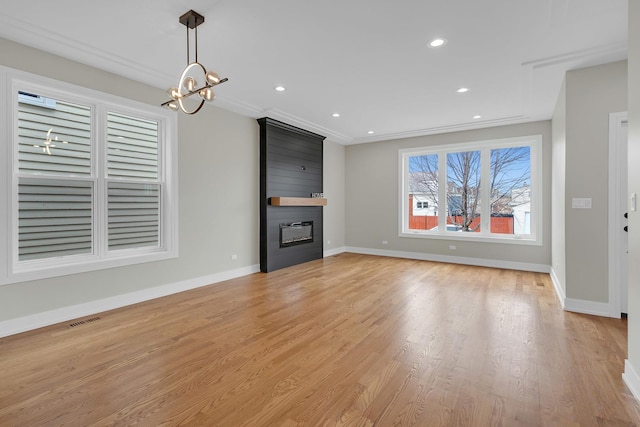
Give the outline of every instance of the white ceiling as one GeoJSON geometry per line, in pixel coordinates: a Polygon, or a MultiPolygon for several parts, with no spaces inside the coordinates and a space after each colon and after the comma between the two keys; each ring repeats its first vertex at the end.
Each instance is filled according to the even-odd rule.
{"type": "Polygon", "coordinates": [[[546,119],[550,119],[565,71],[623,59],[627,56],[627,0],[452,0],[446,1],[424,0],[306,0],[112,0],[100,2],[83,0],[4,1],[0,13],[0,36],[165,89],[175,85],[186,62],[186,29],[177,19],[191,8],[205,16],[205,23],[199,27],[199,62],[230,80],[216,89],[216,106],[254,117],[268,116],[327,136],[332,141],[349,144],[546,119]],[[441,49],[428,48],[428,42],[438,36],[449,40],[441,49]],[[272,89],[279,84],[287,88],[282,94],[272,89]],[[465,94],[455,92],[459,87],[470,88],[465,94]]]}

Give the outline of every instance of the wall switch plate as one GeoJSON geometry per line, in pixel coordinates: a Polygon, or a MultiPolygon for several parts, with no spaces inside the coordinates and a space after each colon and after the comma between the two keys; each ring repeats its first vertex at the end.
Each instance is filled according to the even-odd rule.
{"type": "Polygon", "coordinates": [[[591,209],[592,207],[592,199],[590,198],[572,198],[572,208],[577,209],[591,209]]]}

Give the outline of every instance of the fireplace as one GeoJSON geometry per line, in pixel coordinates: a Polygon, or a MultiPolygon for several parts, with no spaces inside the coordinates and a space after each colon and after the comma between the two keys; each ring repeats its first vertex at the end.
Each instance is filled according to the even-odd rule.
{"type": "Polygon", "coordinates": [[[323,136],[268,118],[262,118],[257,120],[260,126],[260,270],[265,273],[295,265],[323,258],[323,203],[316,203],[322,199],[310,197],[315,193],[323,193],[323,136]]]}
{"type": "Polygon", "coordinates": [[[303,222],[283,223],[279,224],[280,234],[280,248],[314,242],[313,241],[313,221],[301,221],[303,222]]]}

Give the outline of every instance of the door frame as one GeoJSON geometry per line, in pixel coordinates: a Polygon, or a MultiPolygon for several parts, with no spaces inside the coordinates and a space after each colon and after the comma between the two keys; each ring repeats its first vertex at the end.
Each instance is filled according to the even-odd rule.
{"type": "Polygon", "coordinates": [[[609,113],[609,150],[608,173],[608,253],[609,313],[610,317],[621,318],[621,301],[620,297],[621,289],[620,276],[621,254],[621,240],[618,232],[623,226],[623,216],[617,209],[622,200],[627,198],[627,194],[620,194],[621,178],[618,172],[620,163],[628,161],[622,155],[618,142],[622,131],[622,125],[627,122],[628,112],[609,113]]]}

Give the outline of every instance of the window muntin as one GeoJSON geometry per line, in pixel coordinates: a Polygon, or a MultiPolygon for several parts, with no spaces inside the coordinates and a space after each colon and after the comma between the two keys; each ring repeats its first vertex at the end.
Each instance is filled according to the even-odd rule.
{"type": "Polygon", "coordinates": [[[400,237],[424,237],[500,241],[508,243],[540,244],[540,228],[541,224],[539,195],[541,168],[541,137],[535,136],[400,150],[400,237]],[[430,219],[417,205],[429,201],[430,219]],[[437,206],[446,206],[445,210],[438,210],[437,206]]]}
{"type": "Polygon", "coordinates": [[[6,236],[4,247],[0,251],[8,255],[0,264],[5,274],[0,274],[0,284],[17,282],[177,257],[177,165],[175,161],[177,121],[174,114],[159,108],[26,73],[0,68],[0,76],[6,78],[6,92],[13,102],[0,106],[1,121],[8,124],[11,143],[0,162],[9,172],[7,186],[0,188],[0,197],[7,201],[5,213],[7,221],[0,224],[0,235],[6,236]]]}

